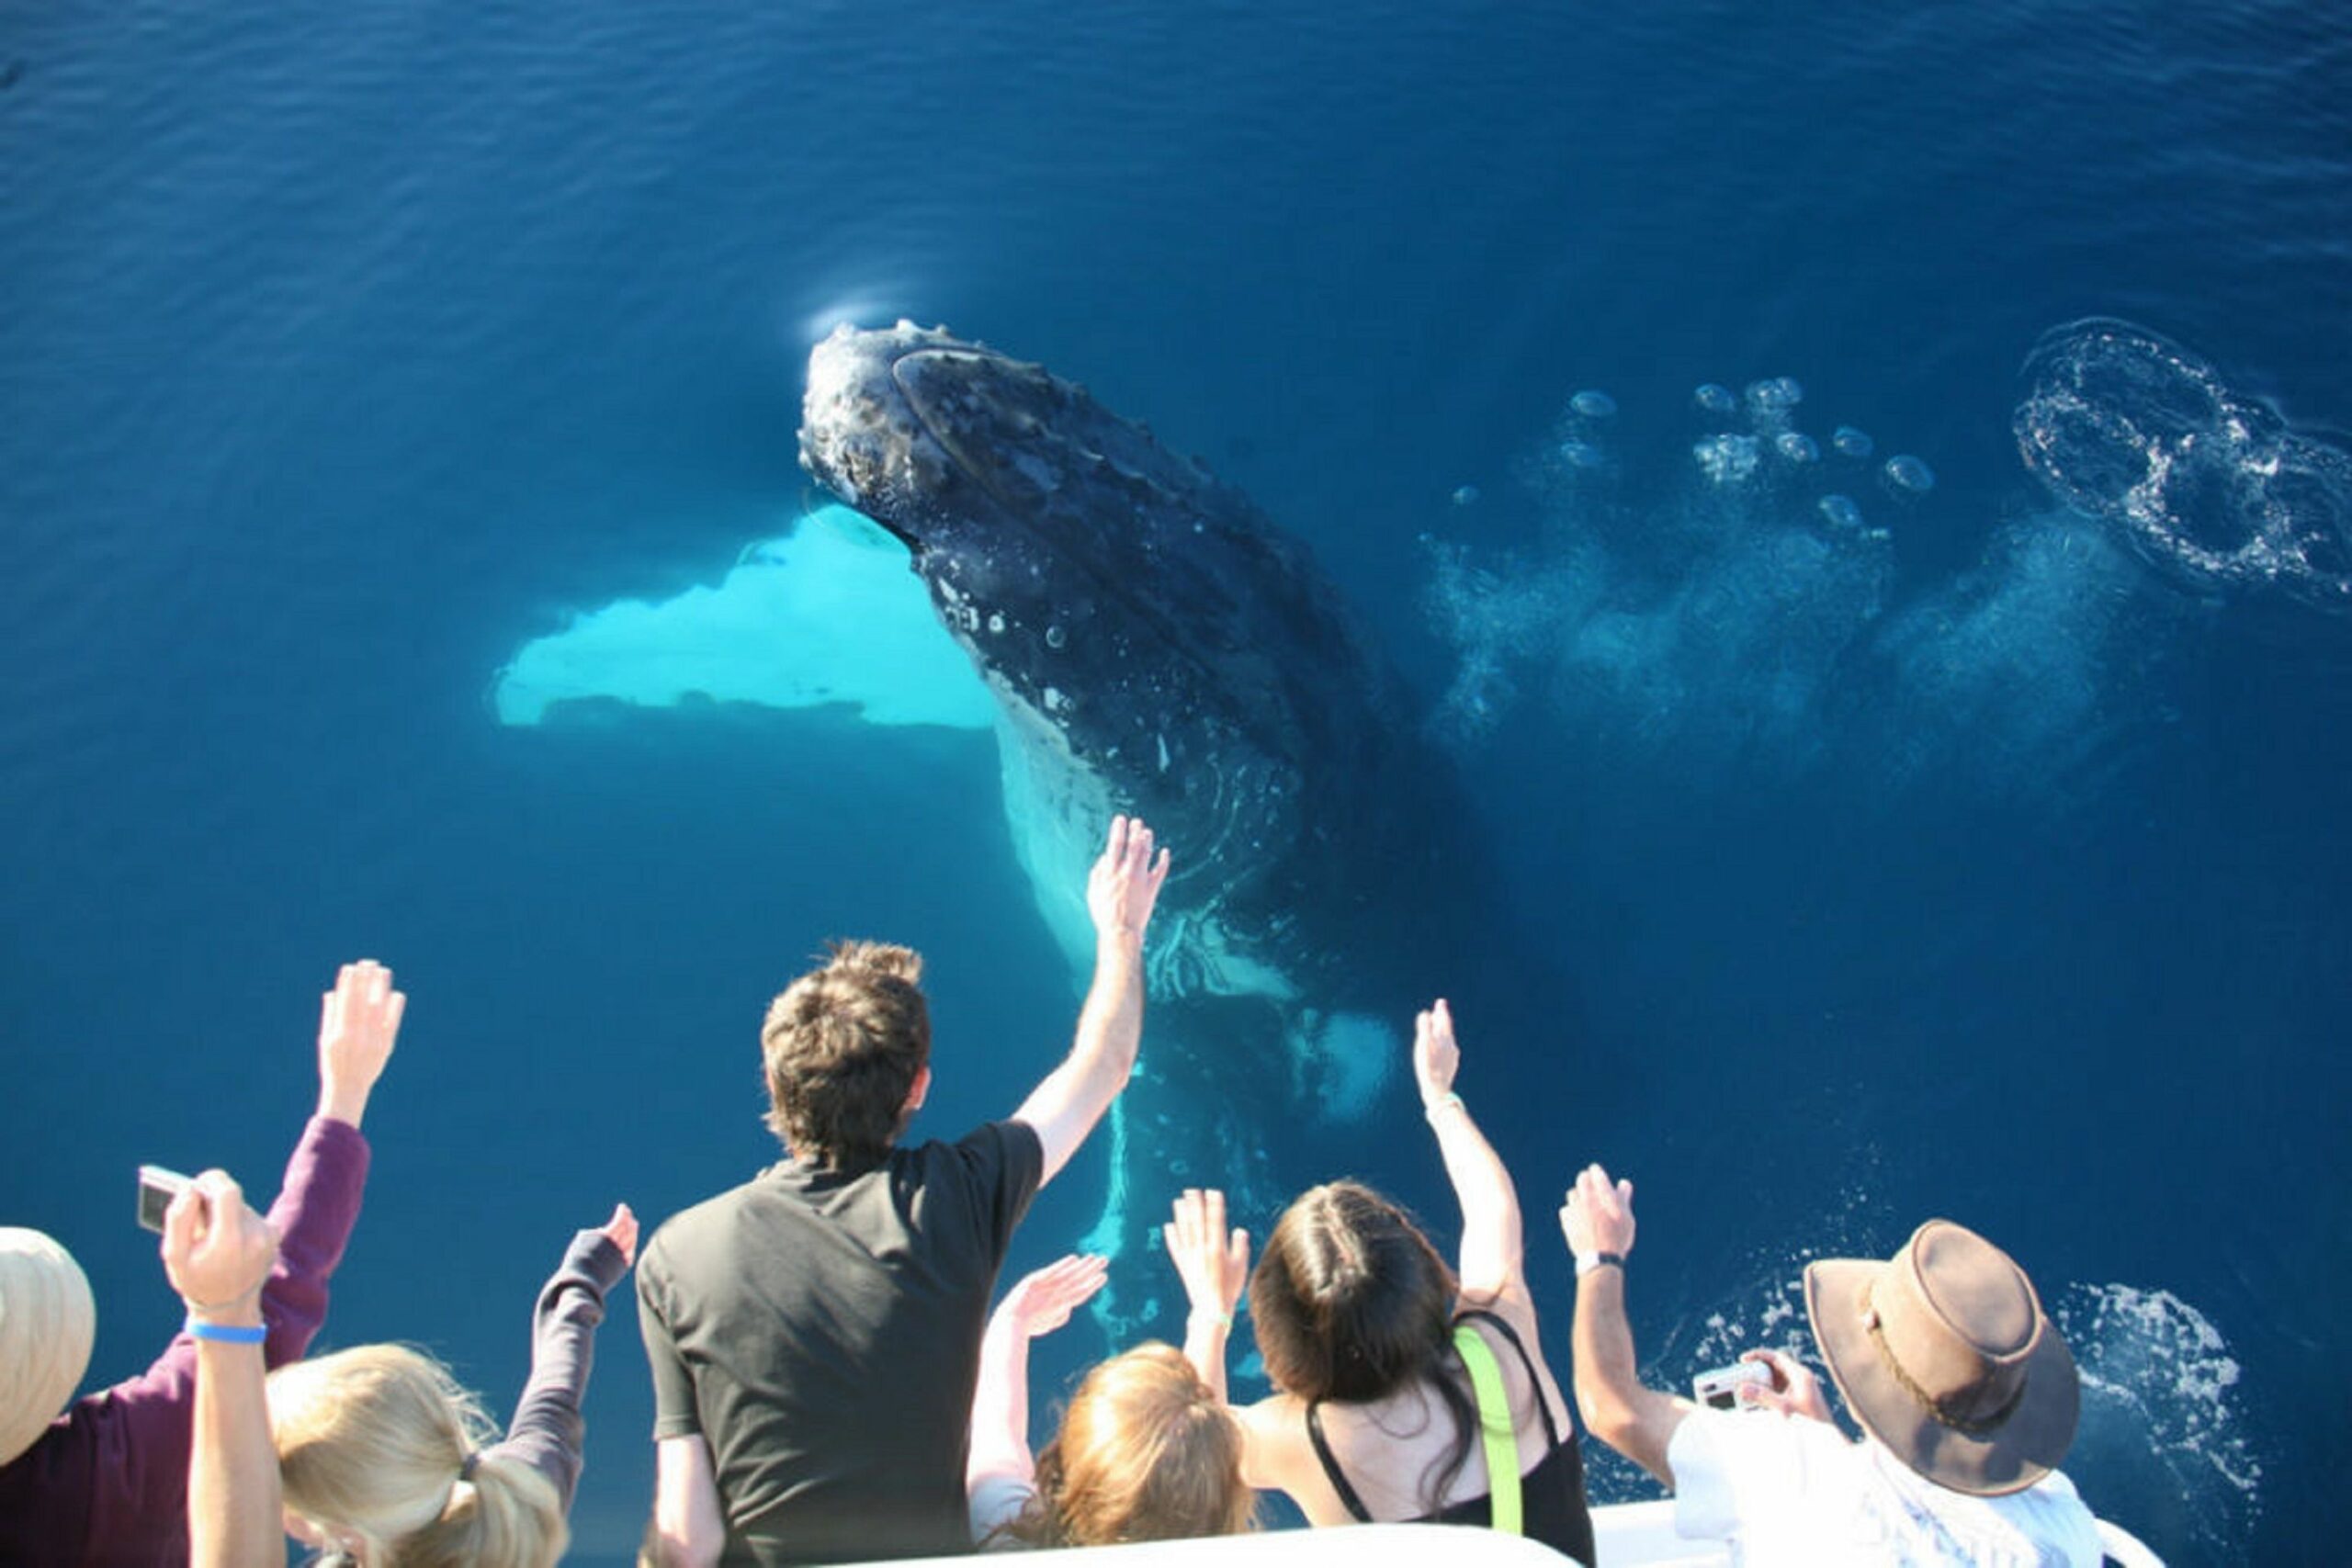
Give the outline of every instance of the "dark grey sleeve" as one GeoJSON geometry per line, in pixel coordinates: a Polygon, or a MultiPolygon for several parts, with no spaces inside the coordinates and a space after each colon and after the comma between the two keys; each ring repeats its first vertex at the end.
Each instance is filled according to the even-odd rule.
{"type": "Polygon", "coordinates": [[[494,1450],[503,1458],[520,1459],[540,1472],[554,1486],[568,1515],[582,1468],[584,1430],[582,1402],[592,1367],[594,1332],[603,1319],[605,1296],[627,1271],[628,1264],[613,1242],[598,1231],[582,1231],[573,1239],[561,1266],[539,1293],[535,1312],[532,1371],[505,1438],[494,1450]]]}

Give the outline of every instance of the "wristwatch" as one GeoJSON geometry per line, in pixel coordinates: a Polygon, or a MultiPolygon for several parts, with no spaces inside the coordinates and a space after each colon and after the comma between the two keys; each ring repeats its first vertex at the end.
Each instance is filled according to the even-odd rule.
{"type": "Polygon", "coordinates": [[[1623,1254],[1606,1251],[1574,1252],[1573,1257],[1576,1276],[1580,1279],[1600,1267],[1612,1265],[1623,1269],[1626,1261],[1623,1254]]]}

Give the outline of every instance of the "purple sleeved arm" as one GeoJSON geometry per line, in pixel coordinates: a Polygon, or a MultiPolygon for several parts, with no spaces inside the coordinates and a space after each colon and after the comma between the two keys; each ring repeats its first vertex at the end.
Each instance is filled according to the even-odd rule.
{"type": "MultiPolygon", "coordinates": [[[[0,1562],[29,1563],[106,1562],[174,1568],[187,1562],[186,1504],[194,1390],[195,1344],[183,1333],[144,1373],[74,1403],[24,1454],[0,1470],[0,1562]]],[[[338,1121],[313,1117],[295,1150],[269,1218],[281,1237],[279,1260],[264,1288],[263,1309],[270,1332],[264,1354],[271,1367],[300,1359],[324,1320],[328,1277],[340,1260],[358,1213],[369,1157],[368,1145],[357,1129],[338,1121]]]]}
{"type": "Polygon", "coordinates": [[[584,1422],[581,1408],[593,1361],[594,1334],[603,1318],[605,1299],[629,1267],[617,1247],[600,1231],[581,1231],[571,1246],[560,1268],[543,1288],[535,1309],[532,1371],[505,1438],[492,1451],[530,1463],[552,1483],[568,1514],[583,1462],[584,1422]]]}
{"type": "Polygon", "coordinates": [[[327,1281],[342,1258],[358,1216],[370,1156],[368,1142],[356,1128],[336,1119],[312,1117],[289,1162],[280,1192],[267,1217],[279,1236],[279,1257],[263,1294],[264,1315],[269,1330],[264,1359],[272,1368],[301,1359],[325,1319],[328,1297],[327,1281]]]}

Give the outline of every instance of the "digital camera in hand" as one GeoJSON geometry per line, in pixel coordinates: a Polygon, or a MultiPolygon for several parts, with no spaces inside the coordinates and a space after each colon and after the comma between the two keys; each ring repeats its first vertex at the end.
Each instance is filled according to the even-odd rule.
{"type": "Polygon", "coordinates": [[[142,1164],[138,1170],[137,1219],[141,1227],[159,1234],[164,1230],[166,1212],[175,1197],[192,1185],[191,1179],[164,1168],[142,1164]]]}
{"type": "Polygon", "coordinates": [[[1692,1381],[1693,1397],[1702,1405],[1717,1410],[1736,1410],[1744,1408],[1737,1396],[1741,1385],[1752,1383],[1768,1388],[1774,1384],[1774,1375],[1769,1364],[1762,1362],[1740,1362],[1700,1372],[1692,1381]]]}

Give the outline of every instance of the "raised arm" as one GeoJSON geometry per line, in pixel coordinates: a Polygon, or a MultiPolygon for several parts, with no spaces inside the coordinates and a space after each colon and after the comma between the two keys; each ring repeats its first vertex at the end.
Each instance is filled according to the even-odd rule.
{"type": "Polygon", "coordinates": [[[269,1220],[279,1239],[278,1260],[262,1301],[270,1335],[265,1356],[272,1368],[300,1359],[322,1324],[328,1305],[328,1281],[338,1266],[358,1215],[371,1154],[359,1129],[371,1094],[393,1053],[405,1007],[406,996],[394,988],[391,972],[371,959],[341,966],[335,987],[322,996],[317,1052],[320,1089],[317,1110],[291,1157],[269,1220]]]}
{"type": "Polygon", "coordinates": [[[1186,1190],[1174,1202],[1171,1221],[1162,1229],[1165,1247],[1181,1277],[1189,1303],[1184,1353],[1202,1380],[1220,1402],[1227,1401],[1227,1348],[1235,1309],[1248,1279],[1250,1241],[1247,1230],[1226,1228],[1227,1205],[1223,1191],[1213,1190],[1186,1190]]]}
{"type": "Polygon", "coordinates": [[[277,1253],[277,1238],[265,1220],[247,1206],[237,1184],[220,1171],[209,1171],[175,1198],[167,1213],[161,1249],[167,1278],[187,1304],[187,1330],[196,1339],[196,1376],[192,1444],[187,1477],[190,1568],[281,1568],[286,1562],[278,1461],[266,1414],[261,1289],[277,1253]]]}
{"type": "Polygon", "coordinates": [[[1453,1086],[1460,1059],[1448,1005],[1442,998],[1417,1016],[1413,1063],[1422,1101],[1463,1215],[1459,1270],[1462,1293],[1471,1297],[1523,1296],[1523,1226],[1514,1185],[1498,1156],[1478,1128],[1453,1086]]]}
{"type": "Polygon", "coordinates": [[[319,1044],[321,1091],[317,1114],[359,1129],[370,1096],[393,1051],[408,998],[392,987],[392,972],[370,958],[341,966],[335,988],[322,996],[319,1044]]]}
{"type": "Polygon", "coordinates": [[[1573,1335],[1574,1382],[1577,1402],[1589,1430],[1611,1447],[1671,1487],[1668,1451],[1674,1431],[1692,1407],[1688,1402],[1645,1387],[1639,1380],[1638,1364],[1624,1303],[1626,1265],[1634,1237],[1631,1180],[1611,1183],[1605,1170],[1596,1163],[1581,1171],[1560,1213],[1564,1234],[1576,1262],[1577,1287],[1573,1335]]]}
{"type": "Polygon", "coordinates": [[[631,1210],[623,1202],[604,1226],[577,1233],[560,1267],[542,1289],[535,1308],[531,1372],[500,1450],[534,1467],[554,1485],[564,1512],[570,1511],[582,1462],[584,1426],[581,1406],[593,1365],[595,1331],[604,1315],[605,1298],[634,1262],[639,1227],[631,1210]]]}
{"type": "Polygon", "coordinates": [[[1114,817],[1102,854],[1090,872],[1087,905],[1097,936],[1097,964],[1069,1056],[1035,1088],[1013,1115],[1036,1132],[1043,1148],[1043,1185],[1066,1164],[1129,1079],[1138,1048],[1144,1009],[1143,937],[1170,863],[1166,850],[1153,859],[1153,832],[1142,821],[1114,817]]]}
{"type": "Polygon", "coordinates": [[[1035,1463],[1029,1442],[1028,1359],[1030,1340],[1066,1325],[1072,1312],[1102,1289],[1106,1278],[1106,1258],[1072,1254],[1023,1277],[1008,1292],[989,1321],[983,1340],[970,1421],[970,1444],[966,1480],[972,1536],[977,1543],[1016,1516],[1035,1490],[1035,1463]]]}

